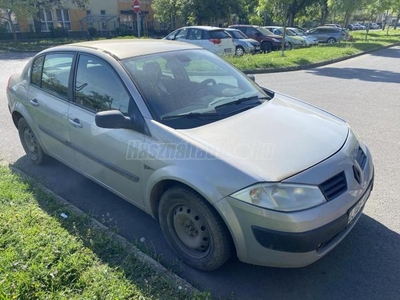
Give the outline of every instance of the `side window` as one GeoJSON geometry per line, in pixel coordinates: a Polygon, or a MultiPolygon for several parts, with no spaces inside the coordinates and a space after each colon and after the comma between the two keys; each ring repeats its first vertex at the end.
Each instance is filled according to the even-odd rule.
{"type": "Polygon", "coordinates": [[[74,56],[74,54],[65,54],[61,53],[59,54],[50,54],[45,56],[43,67],[41,87],[45,90],[54,95],[62,98],[67,99],[68,93],[68,87],[71,68],[74,56]]]}
{"type": "Polygon", "coordinates": [[[42,56],[38,58],[33,62],[32,67],[31,83],[36,86],[41,87],[41,81],[43,66],[44,60],[44,56],[42,56]]]}
{"type": "Polygon", "coordinates": [[[188,30],[189,29],[182,29],[175,37],[176,40],[182,39],[186,39],[187,34],[188,30]]]}
{"type": "Polygon", "coordinates": [[[194,40],[200,40],[202,37],[202,30],[200,29],[190,29],[190,31],[189,38],[187,39],[194,40]]]}
{"type": "Polygon", "coordinates": [[[75,86],[75,99],[76,103],[95,112],[110,110],[119,110],[124,114],[128,114],[129,105],[131,97],[115,71],[112,67],[103,60],[90,56],[84,55],[80,55],[77,70],[75,86]]]}
{"type": "Polygon", "coordinates": [[[247,28],[247,34],[252,35],[256,35],[258,32],[256,29],[251,27],[252,28],[247,28]]]}

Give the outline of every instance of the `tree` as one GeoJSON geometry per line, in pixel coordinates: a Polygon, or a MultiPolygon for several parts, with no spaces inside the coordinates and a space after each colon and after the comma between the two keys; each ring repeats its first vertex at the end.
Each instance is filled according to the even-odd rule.
{"type": "Polygon", "coordinates": [[[34,0],[0,0],[0,5],[1,11],[0,18],[6,20],[10,24],[10,28],[13,34],[14,41],[17,41],[17,37],[15,29],[13,22],[14,22],[13,17],[20,17],[32,15],[35,10],[34,7],[34,0]]]}
{"type": "Polygon", "coordinates": [[[283,27],[283,33],[281,49],[281,55],[285,57],[285,43],[286,29],[288,21],[288,18],[290,7],[293,2],[292,0],[270,0],[266,1],[260,1],[261,6],[259,7],[262,9],[268,9],[263,5],[268,5],[273,8],[273,12],[279,21],[279,22],[283,27]]]}
{"type": "Polygon", "coordinates": [[[70,8],[71,6],[83,8],[92,0],[43,0],[39,1],[31,0],[0,0],[0,5],[1,11],[0,18],[5,19],[9,24],[10,22],[12,33],[13,31],[14,40],[17,40],[17,36],[13,24],[13,17],[14,15],[17,19],[23,17],[33,17],[34,21],[39,22],[38,28],[34,27],[40,32],[41,25],[40,10],[43,9],[52,9],[56,7],[70,8]]]}
{"type": "Polygon", "coordinates": [[[188,1],[176,0],[154,0],[151,6],[154,11],[155,15],[159,22],[168,24],[169,29],[175,29],[177,21],[182,19],[185,11],[185,5],[188,1]]]}

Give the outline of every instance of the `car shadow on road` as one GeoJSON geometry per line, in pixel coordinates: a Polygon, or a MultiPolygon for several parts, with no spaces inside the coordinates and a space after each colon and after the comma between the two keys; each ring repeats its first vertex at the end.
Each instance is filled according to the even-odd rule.
{"type": "Polygon", "coordinates": [[[287,269],[271,268],[247,265],[237,261],[230,263],[215,272],[206,275],[209,282],[218,282],[219,286],[230,287],[238,299],[357,299],[396,299],[400,292],[399,280],[400,276],[400,235],[366,215],[362,215],[358,223],[350,234],[343,240],[341,244],[326,256],[314,264],[304,268],[296,269],[287,269]]]}
{"type": "Polygon", "coordinates": [[[305,71],[307,73],[319,76],[333,77],[338,78],[347,79],[352,80],[350,79],[372,82],[400,83],[400,73],[398,72],[386,71],[370,69],[358,68],[322,67],[321,68],[317,68],[305,71]]]}
{"type": "MultiPolygon", "coordinates": [[[[378,51],[374,51],[368,54],[375,56],[391,58],[397,58],[397,60],[400,56],[400,47],[396,46],[397,47],[392,47],[384,50],[378,51]]],[[[393,42],[392,40],[391,42],[393,42]]]]}
{"type": "MultiPolygon", "coordinates": [[[[180,263],[163,238],[158,222],[142,211],[60,163],[53,161],[44,166],[32,165],[25,155],[12,165],[33,177],[77,207],[100,221],[105,217],[113,220],[112,226],[117,227],[118,233],[130,240],[145,238],[144,248],[151,249],[152,254],[162,258],[162,262],[168,267],[174,264],[174,269],[179,270],[179,275],[201,290],[210,291],[214,297],[230,298],[233,294],[236,299],[337,299],[396,299],[400,293],[399,279],[400,275],[400,235],[374,219],[364,214],[354,228],[341,244],[326,256],[312,265],[298,269],[284,269],[255,266],[242,263],[234,258],[221,268],[213,272],[202,272],[180,263]]],[[[118,262],[110,260],[95,248],[91,249],[106,263],[118,267],[118,262]]],[[[71,234],[77,234],[72,229],[71,234]]]]}

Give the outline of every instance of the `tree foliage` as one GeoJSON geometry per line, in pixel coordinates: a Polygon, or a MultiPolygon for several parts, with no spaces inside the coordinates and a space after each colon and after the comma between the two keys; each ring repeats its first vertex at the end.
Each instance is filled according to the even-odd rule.
{"type": "MultiPolygon", "coordinates": [[[[40,9],[51,9],[60,7],[65,8],[70,8],[75,7],[80,8],[84,8],[91,0],[29,0],[0,0],[0,18],[4,19],[10,23],[14,38],[14,40],[17,40],[17,36],[13,25],[13,17],[14,15],[17,19],[23,17],[32,17],[40,23],[40,9]]],[[[40,25],[39,30],[40,32],[40,25]]]]}

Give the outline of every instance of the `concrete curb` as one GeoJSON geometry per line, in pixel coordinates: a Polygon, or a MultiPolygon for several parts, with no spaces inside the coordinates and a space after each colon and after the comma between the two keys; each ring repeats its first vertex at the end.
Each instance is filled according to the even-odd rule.
{"type": "MultiPolygon", "coordinates": [[[[163,276],[176,283],[177,289],[181,287],[183,291],[186,291],[192,294],[199,293],[199,290],[198,290],[186,281],[174,273],[168,270],[163,266],[152,258],[144,253],[125,238],[113,232],[107,227],[98,221],[93,218],[89,218],[91,219],[90,226],[101,230],[107,233],[110,237],[123,245],[128,251],[132,253],[141,261],[149,266],[154,271],[163,276]]],[[[33,178],[22,171],[6,162],[2,161],[1,165],[9,167],[11,171],[17,174],[23,178],[27,180],[34,186],[42,190],[47,194],[53,197],[61,204],[65,205],[72,211],[77,214],[84,215],[88,215],[78,208],[73,205],[65,199],[55,193],[42,184],[38,182],[33,178]]]]}
{"type": "Polygon", "coordinates": [[[286,67],[282,68],[262,69],[246,70],[242,70],[243,73],[248,74],[264,74],[282,72],[297,71],[315,68],[343,61],[360,56],[374,52],[379,50],[386,49],[396,46],[400,46],[400,42],[397,43],[369,50],[363,52],[348,56],[317,63],[309,64],[300,66],[286,67]]]}

